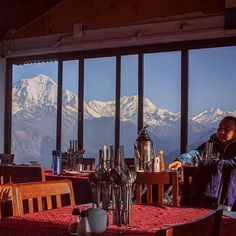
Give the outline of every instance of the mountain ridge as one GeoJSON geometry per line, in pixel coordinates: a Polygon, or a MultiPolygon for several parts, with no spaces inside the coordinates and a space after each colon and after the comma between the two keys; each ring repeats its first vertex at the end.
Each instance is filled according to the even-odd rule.
{"type": "MultiPolygon", "coordinates": [[[[57,84],[48,76],[42,74],[30,78],[21,80],[13,86],[13,115],[22,109],[26,109],[32,107],[38,107],[51,104],[52,105],[56,105],[57,101],[57,84]]],[[[180,119],[180,112],[172,112],[166,109],[156,107],[154,103],[147,98],[144,98],[144,118],[150,126],[156,125],[160,125],[160,120],[171,122],[174,122],[180,119]]],[[[85,119],[89,119],[107,117],[115,117],[115,101],[99,101],[93,100],[88,102],[84,102],[84,113],[85,119]]],[[[224,111],[218,108],[211,108],[201,112],[194,116],[189,118],[192,122],[197,122],[203,124],[215,124],[225,116],[230,115],[236,116],[236,111],[224,111]]],[[[138,98],[137,94],[132,96],[123,96],[120,101],[121,105],[121,121],[125,121],[130,120],[134,122],[134,120],[137,116],[138,104],[138,98]]],[[[63,108],[78,111],[78,98],[76,94],[66,89],[63,92],[62,100],[63,108]]]]}

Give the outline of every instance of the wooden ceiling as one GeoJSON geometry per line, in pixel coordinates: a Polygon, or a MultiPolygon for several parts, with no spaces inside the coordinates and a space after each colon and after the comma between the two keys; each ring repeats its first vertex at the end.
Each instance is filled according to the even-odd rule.
{"type": "Polygon", "coordinates": [[[0,0],[0,40],[7,39],[13,34],[17,31],[44,14],[54,7],[59,4],[63,0],[42,0],[38,1],[18,0],[0,0]]]}
{"type": "Polygon", "coordinates": [[[87,30],[134,24],[146,22],[150,22],[155,19],[197,12],[205,14],[224,12],[225,6],[225,0],[42,0],[38,1],[18,0],[0,0],[0,42],[4,40],[20,38],[28,38],[32,37],[65,33],[73,31],[73,24],[82,23],[83,29],[87,30]]]}

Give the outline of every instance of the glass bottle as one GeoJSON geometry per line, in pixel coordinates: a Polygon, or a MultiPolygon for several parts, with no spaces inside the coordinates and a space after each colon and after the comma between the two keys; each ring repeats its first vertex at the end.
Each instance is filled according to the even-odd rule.
{"type": "Polygon", "coordinates": [[[155,172],[160,172],[160,158],[158,157],[154,157],[152,160],[152,171],[155,172]]]}
{"type": "Polygon", "coordinates": [[[91,231],[88,219],[88,211],[84,210],[83,210],[80,215],[80,221],[78,229],[78,234],[76,235],[81,236],[87,236],[91,235],[91,231]]]}
{"type": "Polygon", "coordinates": [[[160,150],[159,155],[160,168],[160,172],[166,171],[165,170],[165,164],[164,159],[163,150],[160,150]]]}
{"type": "Polygon", "coordinates": [[[74,208],[72,212],[72,216],[71,221],[68,228],[69,235],[77,235],[78,231],[79,221],[80,223],[80,210],[78,208],[74,208]]]}

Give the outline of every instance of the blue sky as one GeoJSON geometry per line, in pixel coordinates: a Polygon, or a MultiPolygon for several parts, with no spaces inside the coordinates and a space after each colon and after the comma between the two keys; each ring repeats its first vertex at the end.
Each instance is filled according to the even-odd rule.
{"type": "MultiPolygon", "coordinates": [[[[212,107],[218,107],[227,110],[236,110],[236,100],[235,96],[236,86],[236,47],[219,48],[195,50],[190,51],[189,72],[189,111],[191,115],[212,107]]],[[[146,54],[144,58],[144,95],[152,101],[159,107],[168,109],[173,112],[180,111],[180,82],[181,74],[180,65],[181,56],[180,52],[170,52],[164,53],[146,54]]],[[[109,57],[107,58],[85,59],[85,101],[96,100],[106,101],[115,99],[115,57],[109,57]]],[[[121,94],[127,96],[137,94],[137,55],[131,55],[122,57],[121,66],[121,75],[122,79],[121,88],[121,94]]],[[[51,76],[56,82],[57,74],[57,62],[42,63],[14,66],[13,75],[14,82],[41,74],[45,74],[51,76]]],[[[63,79],[64,77],[63,87],[77,93],[78,85],[77,86],[78,72],[78,60],[64,62],[63,79]]]]}

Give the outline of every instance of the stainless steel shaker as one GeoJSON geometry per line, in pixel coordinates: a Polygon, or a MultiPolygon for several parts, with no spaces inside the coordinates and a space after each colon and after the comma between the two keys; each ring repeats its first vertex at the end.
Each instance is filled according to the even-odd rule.
{"type": "Polygon", "coordinates": [[[149,135],[147,128],[147,126],[143,127],[145,128],[142,128],[136,140],[135,147],[135,153],[136,151],[135,160],[135,166],[137,171],[147,171],[147,172],[151,171],[152,167],[152,159],[154,156],[153,143],[149,135]]]}

